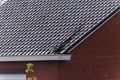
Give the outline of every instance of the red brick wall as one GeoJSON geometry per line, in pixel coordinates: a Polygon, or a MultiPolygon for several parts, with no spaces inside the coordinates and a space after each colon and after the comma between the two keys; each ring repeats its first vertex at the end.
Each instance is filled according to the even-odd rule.
{"type": "Polygon", "coordinates": [[[71,52],[72,54],[72,60],[70,61],[63,62],[59,63],[59,80],[120,80],[120,13],[119,13],[116,15],[106,23],[98,30],[88,38],[71,52]]]}

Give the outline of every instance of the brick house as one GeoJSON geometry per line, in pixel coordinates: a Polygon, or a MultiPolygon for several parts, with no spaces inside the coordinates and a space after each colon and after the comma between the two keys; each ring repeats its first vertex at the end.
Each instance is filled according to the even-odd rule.
{"type": "Polygon", "coordinates": [[[8,80],[12,79],[13,80],[51,80],[120,80],[119,68],[120,60],[119,58],[120,46],[119,47],[120,39],[119,35],[120,29],[119,27],[120,23],[120,15],[119,11],[120,7],[120,1],[118,0],[78,0],[47,0],[2,0],[0,7],[0,80],[8,80]]]}

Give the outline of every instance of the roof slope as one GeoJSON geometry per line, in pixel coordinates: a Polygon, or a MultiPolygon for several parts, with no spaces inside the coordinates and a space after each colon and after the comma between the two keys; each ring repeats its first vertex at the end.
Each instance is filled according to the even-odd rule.
{"type": "Polygon", "coordinates": [[[93,31],[97,28],[106,20],[116,12],[120,9],[120,0],[8,0],[7,2],[0,6],[0,56],[16,56],[37,55],[46,55],[61,54],[68,53],[74,46],[80,42],[85,38],[93,31]]]}

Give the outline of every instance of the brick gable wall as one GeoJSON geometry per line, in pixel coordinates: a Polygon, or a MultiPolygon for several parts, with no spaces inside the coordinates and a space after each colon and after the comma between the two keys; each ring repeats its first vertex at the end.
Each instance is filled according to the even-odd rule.
{"type": "Polygon", "coordinates": [[[106,23],[99,29],[82,43],[71,52],[72,56],[72,60],[71,61],[63,62],[59,63],[59,80],[120,80],[120,13],[119,13],[116,15],[106,23]]]}

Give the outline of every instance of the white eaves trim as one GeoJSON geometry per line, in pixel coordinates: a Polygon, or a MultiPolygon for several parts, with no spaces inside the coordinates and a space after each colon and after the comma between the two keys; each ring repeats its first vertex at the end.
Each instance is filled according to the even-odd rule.
{"type": "Polygon", "coordinates": [[[47,55],[33,56],[1,56],[0,58],[0,62],[4,62],[15,61],[63,61],[70,60],[71,59],[71,55],[69,54],[60,54],[58,55],[47,55]]]}
{"type": "Polygon", "coordinates": [[[26,80],[26,74],[0,74],[0,80],[26,80]]]}

